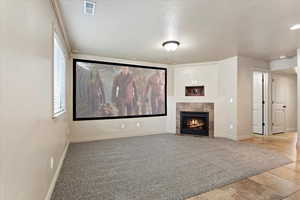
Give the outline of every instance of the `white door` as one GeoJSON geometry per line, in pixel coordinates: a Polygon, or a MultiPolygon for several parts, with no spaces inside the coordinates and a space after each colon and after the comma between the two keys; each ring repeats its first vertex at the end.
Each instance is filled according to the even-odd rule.
{"type": "Polygon", "coordinates": [[[261,72],[254,72],[253,75],[253,131],[254,133],[263,134],[263,73],[261,72]]]}
{"type": "Polygon", "coordinates": [[[286,106],[285,103],[285,92],[284,88],[280,82],[280,76],[273,75],[272,78],[272,133],[277,133],[284,132],[285,130],[286,106]]]}

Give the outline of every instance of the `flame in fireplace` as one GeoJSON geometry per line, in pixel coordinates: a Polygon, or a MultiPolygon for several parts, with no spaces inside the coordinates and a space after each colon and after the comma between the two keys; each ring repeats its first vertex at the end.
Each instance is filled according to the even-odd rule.
{"type": "Polygon", "coordinates": [[[198,119],[190,119],[189,121],[188,119],[187,126],[190,128],[203,128],[205,124],[202,120],[198,119]]]}

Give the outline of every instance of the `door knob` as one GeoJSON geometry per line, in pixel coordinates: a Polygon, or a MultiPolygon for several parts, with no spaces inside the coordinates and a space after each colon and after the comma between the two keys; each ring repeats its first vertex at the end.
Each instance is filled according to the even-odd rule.
{"type": "Polygon", "coordinates": [[[286,108],[286,106],[283,106],[283,108],[286,108]]]}

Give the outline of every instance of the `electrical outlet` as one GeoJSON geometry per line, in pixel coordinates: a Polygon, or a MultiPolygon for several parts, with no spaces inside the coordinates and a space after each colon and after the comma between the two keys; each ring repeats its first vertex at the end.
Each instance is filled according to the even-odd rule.
{"type": "Polygon", "coordinates": [[[50,168],[53,169],[54,165],[54,158],[52,156],[50,159],[50,168]]]}
{"type": "Polygon", "coordinates": [[[122,130],[123,129],[125,128],[125,124],[122,123],[121,126],[122,130]]]}

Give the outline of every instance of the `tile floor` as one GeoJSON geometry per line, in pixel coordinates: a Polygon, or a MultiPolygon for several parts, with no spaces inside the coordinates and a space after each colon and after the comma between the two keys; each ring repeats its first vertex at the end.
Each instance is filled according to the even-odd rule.
{"type": "Polygon", "coordinates": [[[189,200],[300,200],[300,148],[296,149],[297,133],[284,133],[271,136],[262,136],[254,135],[253,138],[241,141],[247,143],[253,143],[265,148],[271,149],[283,154],[293,161],[293,163],[268,171],[258,175],[241,180],[231,184],[227,185],[188,199],[189,200]]]}

